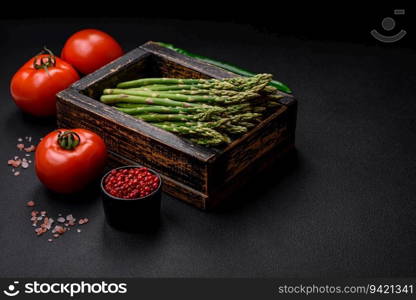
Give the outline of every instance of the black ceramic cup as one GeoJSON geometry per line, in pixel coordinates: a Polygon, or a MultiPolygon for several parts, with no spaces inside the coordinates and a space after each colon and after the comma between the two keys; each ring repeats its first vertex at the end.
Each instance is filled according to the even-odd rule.
{"type": "Polygon", "coordinates": [[[136,232],[146,232],[155,230],[158,226],[160,221],[161,191],[162,179],[160,175],[151,169],[147,168],[150,172],[159,178],[159,187],[150,194],[144,197],[129,199],[119,198],[111,195],[105,190],[104,185],[105,180],[111,171],[115,170],[132,168],[143,167],[138,165],[129,165],[110,170],[102,177],[101,184],[102,198],[104,211],[108,224],[115,228],[123,231],[136,232]]]}

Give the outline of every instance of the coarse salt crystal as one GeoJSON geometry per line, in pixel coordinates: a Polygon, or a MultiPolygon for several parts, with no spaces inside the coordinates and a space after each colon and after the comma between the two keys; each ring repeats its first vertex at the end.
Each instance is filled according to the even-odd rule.
{"type": "Polygon", "coordinates": [[[78,223],[80,224],[78,225],[82,225],[88,223],[89,219],[88,221],[88,218],[81,218],[78,223]]]}
{"type": "Polygon", "coordinates": [[[31,152],[35,151],[36,147],[33,145],[32,145],[29,147],[23,149],[27,152],[31,152]]]}
{"type": "Polygon", "coordinates": [[[66,230],[64,227],[57,225],[56,225],[53,230],[53,233],[55,233],[55,232],[59,234],[63,234],[66,230]]]}
{"type": "Polygon", "coordinates": [[[16,168],[20,166],[22,161],[20,159],[16,159],[14,160],[8,160],[8,165],[10,165],[14,168],[16,168]]]}
{"type": "Polygon", "coordinates": [[[39,227],[35,229],[36,234],[39,236],[46,232],[46,229],[39,227]]]}
{"type": "Polygon", "coordinates": [[[46,225],[47,230],[50,230],[52,225],[54,222],[54,220],[53,219],[49,219],[47,224],[46,225]]]}

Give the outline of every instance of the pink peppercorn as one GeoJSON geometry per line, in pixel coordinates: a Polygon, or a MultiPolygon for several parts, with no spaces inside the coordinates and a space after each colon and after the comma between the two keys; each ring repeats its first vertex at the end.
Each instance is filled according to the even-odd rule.
{"type": "Polygon", "coordinates": [[[153,192],[158,188],[159,184],[159,178],[151,172],[145,167],[139,167],[135,168],[129,168],[112,170],[109,174],[104,181],[104,189],[111,195],[115,197],[126,199],[132,199],[141,197],[145,197],[153,192]]]}

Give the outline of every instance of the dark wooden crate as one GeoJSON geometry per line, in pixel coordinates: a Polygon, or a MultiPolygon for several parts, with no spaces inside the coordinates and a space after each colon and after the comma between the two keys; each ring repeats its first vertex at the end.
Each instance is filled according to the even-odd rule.
{"type": "Polygon", "coordinates": [[[284,97],[279,100],[280,106],[264,120],[246,134],[222,149],[217,149],[200,146],[178,136],[155,127],[150,124],[134,118],[98,101],[100,94],[104,88],[115,86],[118,82],[143,77],[217,78],[233,77],[237,75],[198,60],[187,57],[153,43],[148,42],[82,79],[58,94],[57,109],[58,127],[71,128],[79,127],[93,130],[102,136],[108,147],[111,161],[120,164],[141,164],[160,172],[164,179],[164,191],[178,198],[203,209],[211,208],[229,196],[258,173],[294,147],[297,103],[292,95],[281,93],[284,97]]]}

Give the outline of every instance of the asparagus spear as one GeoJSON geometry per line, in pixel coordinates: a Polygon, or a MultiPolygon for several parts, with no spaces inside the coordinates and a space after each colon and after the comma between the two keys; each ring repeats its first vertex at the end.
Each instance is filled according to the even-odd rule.
{"type": "Polygon", "coordinates": [[[223,125],[222,128],[229,133],[234,134],[243,134],[247,132],[248,130],[248,128],[244,126],[236,125],[229,123],[227,123],[223,125]]]}
{"type": "Polygon", "coordinates": [[[200,104],[184,102],[176,101],[170,99],[160,98],[144,97],[136,96],[121,94],[116,94],[114,95],[103,95],[100,97],[100,101],[107,104],[113,104],[121,102],[126,103],[133,103],[142,104],[157,105],[177,107],[205,107],[200,104]]]}
{"type": "MultiPolygon", "coordinates": [[[[160,91],[183,90],[199,90],[197,89],[206,90],[214,89],[223,90],[232,90],[236,88],[232,85],[228,83],[218,82],[212,82],[214,83],[194,84],[178,84],[172,85],[174,84],[168,85],[158,84],[152,85],[148,85],[137,87],[129,88],[127,89],[138,90],[145,90],[160,91]]],[[[117,86],[117,88],[121,88],[119,87],[117,86]]]]}
{"type": "Polygon", "coordinates": [[[145,107],[154,106],[152,105],[146,104],[130,103],[117,103],[116,102],[115,107],[124,108],[132,108],[141,107],[145,107]]]}
{"type": "Polygon", "coordinates": [[[184,85],[151,85],[132,88],[127,88],[124,90],[134,90],[157,91],[163,91],[170,92],[177,91],[176,93],[184,91],[188,94],[201,94],[212,93],[216,94],[227,93],[227,94],[231,93],[235,94],[242,91],[258,91],[262,89],[264,85],[262,81],[257,84],[254,82],[250,82],[244,85],[233,85],[231,86],[227,84],[226,85],[219,83],[215,85],[211,84],[206,84],[184,85]]]}
{"type": "Polygon", "coordinates": [[[170,100],[189,102],[187,103],[198,102],[210,102],[227,103],[240,102],[252,99],[258,97],[259,95],[255,93],[251,92],[242,92],[230,97],[217,96],[213,95],[187,95],[167,93],[162,92],[148,91],[138,90],[110,89],[106,89],[102,92],[107,95],[114,95],[119,94],[137,96],[142,97],[161,98],[172,99],[170,100]]]}
{"type": "Polygon", "coordinates": [[[282,105],[274,101],[267,101],[265,104],[266,108],[275,108],[280,106],[282,105]]]}
{"type": "Polygon", "coordinates": [[[269,94],[276,93],[278,89],[275,88],[275,87],[268,85],[270,86],[265,86],[262,91],[263,92],[267,94],[269,94]]]}
{"type": "MultiPolygon", "coordinates": [[[[239,122],[244,121],[257,121],[261,115],[262,114],[258,113],[247,112],[245,113],[244,113],[228,116],[229,117],[225,120],[227,121],[238,124],[239,122]]],[[[212,115],[211,114],[210,119],[220,121],[224,118],[223,117],[215,115],[212,115]]]]}
{"type": "Polygon", "coordinates": [[[208,120],[213,118],[213,113],[215,113],[215,111],[211,111],[207,110],[207,111],[197,114],[193,115],[187,114],[162,114],[152,113],[146,114],[134,115],[134,117],[148,122],[162,122],[166,121],[177,122],[183,122],[197,120],[203,121],[208,120]]]}
{"type": "MultiPolygon", "coordinates": [[[[152,106],[158,106],[156,105],[149,104],[131,103],[125,103],[121,102],[119,103],[115,103],[114,106],[118,108],[140,108],[152,106]]],[[[218,110],[222,110],[222,108],[218,106],[214,106],[205,104],[201,104],[201,105],[190,107],[191,108],[202,109],[207,108],[217,108],[218,110]]],[[[187,107],[175,107],[178,108],[189,108],[187,107]]],[[[170,106],[168,107],[173,107],[171,106],[170,106]]]]}
{"type": "Polygon", "coordinates": [[[242,121],[241,123],[240,121],[240,125],[246,127],[248,129],[254,128],[256,125],[255,123],[250,122],[246,121],[242,121]]]}
{"type": "Polygon", "coordinates": [[[236,77],[229,79],[230,84],[231,83],[240,90],[245,90],[249,89],[255,92],[258,92],[264,89],[270,82],[272,78],[272,74],[259,74],[257,75],[249,78],[243,77],[236,77]]]}
{"type": "Polygon", "coordinates": [[[161,114],[153,113],[136,115],[133,117],[149,122],[163,122],[167,121],[174,122],[202,121],[208,121],[212,120],[215,121],[219,121],[223,120],[238,124],[239,121],[251,121],[256,120],[262,115],[258,113],[253,113],[249,112],[230,116],[226,119],[222,116],[218,115],[216,111],[208,110],[202,113],[192,115],[184,114],[161,114]]]}
{"type": "Polygon", "coordinates": [[[226,106],[224,106],[225,110],[224,114],[232,114],[246,112],[250,112],[261,113],[265,111],[266,109],[266,107],[262,106],[255,106],[250,103],[240,103],[242,104],[237,104],[226,106]]]}
{"type": "Polygon", "coordinates": [[[233,134],[242,134],[248,131],[247,127],[239,125],[235,125],[228,121],[219,121],[203,122],[199,122],[189,121],[187,122],[156,122],[151,124],[162,128],[166,127],[171,128],[176,127],[201,128],[201,129],[208,128],[215,129],[219,131],[228,133],[233,134]]]}
{"type": "Polygon", "coordinates": [[[236,89],[240,90],[248,86],[253,86],[257,84],[265,84],[262,88],[270,82],[272,78],[272,74],[258,74],[252,77],[237,77],[222,79],[223,80],[215,79],[188,79],[166,78],[145,78],[126,82],[122,82],[117,85],[117,88],[127,88],[140,87],[148,85],[183,85],[181,84],[190,85],[207,84],[211,86],[208,88],[229,89],[236,89]]]}
{"type": "Polygon", "coordinates": [[[135,80],[124,82],[122,82],[117,85],[117,88],[125,88],[138,87],[148,85],[160,84],[164,85],[193,84],[210,84],[211,87],[218,85],[224,88],[232,88],[232,84],[213,79],[188,79],[166,78],[144,78],[142,79],[135,80]]]}
{"type": "Polygon", "coordinates": [[[179,86],[146,86],[139,88],[126,89],[126,90],[153,91],[162,91],[166,93],[176,94],[191,95],[206,95],[227,96],[233,96],[237,95],[240,91],[221,89],[187,88],[188,87],[194,87],[191,85],[187,86],[183,86],[177,85],[179,86]]]}
{"type": "MultiPolygon", "coordinates": [[[[114,108],[128,114],[133,115],[152,113],[171,114],[196,114],[201,113],[207,110],[207,108],[198,108],[190,107],[192,108],[174,107],[161,106],[149,105],[143,105],[137,104],[140,106],[135,107],[136,104],[124,103],[120,103],[114,108]],[[122,107],[116,107],[120,105],[122,107]]],[[[248,105],[234,105],[226,107],[212,107],[208,108],[213,112],[216,112],[220,116],[228,117],[233,115],[247,112],[258,113],[262,113],[267,109],[264,107],[253,107],[247,104],[248,105]]]]}
{"type": "Polygon", "coordinates": [[[162,123],[154,123],[153,125],[168,131],[184,135],[190,135],[194,137],[190,138],[195,143],[206,145],[217,145],[223,143],[229,143],[230,141],[229,137],[211,128],[202,127],[196,126],[179,126],[170,124],[162,123]]]}
{"type": "MultiPolygon", "coordinates": [[[[216,138],[208,137],[209,138],[206,137],[202,138],[190,138],[189,140],[197,144],[203,145],[206,146],[217,146],[223,143],[225,141],[216,138]]],[[[224,143],[228,143],[230,142],[226,142],[224,143]]]]}
{"type": "MultiPolygon", "coordinates": [[[[172,87],[167,86],[162,89],[149,87],[145,87],[128,89],[124,89],[123,91],[143,91],[152,92],[150,91],[158,92],[162,91],[165,93],[173,94],[192,95],[200,95],[223,96],[235,96],[242,92],[234,90],[216,89],[176,89],[172,87]]],[[[265,92],[262,90],[256,92],[257,88],[252,89],[248,89],[244,91],[247,92],[260,93],[277,99],[283,97],[283,96],[267,92],[265,92]]]]}
{"type": "MultiPolygon", "coordinates": [[[[211,95],[230,96],[236,95],[239,92],[234,86],[232,90],[228,89],[211,88],[209,84],[205,85],[201,84],[195,85],[152,85],[144,86],[137,88],[131,88],[128,90],[154,91],[162,91],[168,93],[176,93],[188,95],[200,95],[207,94],[211,95]]],[[[257,84],[248,85],[250,84],[243,85],[239,88],[245,91],[257,92],[261,92],[262,94],[275,96],[282,97],[281,95],[276,95],[277,89],[271,86],[264,86],[264,82],[260,82],[256,85],[257,84]]]]}
{"type": "Polygon", "coordinates": [[[226,115],[244,112],[251,112],[260,113],[264,112],[267,108],[272,107],[278,106],[279,104],[275,102],[268,102],[261,105],[265,106],[256,106],[249,103],[236,104],[225,106],[216,106],[204,105],[201,107],[172,107],[143,104],[131,103],[116,103],[115,106],[119,110],[129,114],[138,114],[144,112],[169,113],[196,113],[204,111],[206,109],[216,109],[220,113],[222,113],[226,115]],[[172,108],[172,110],[167,110],[167,108],[172,108]],[[147,109],[140,110],[145,107],[147,109]],[[139,110],[135,111],[137,107],[139,110]]]}
{"type": "MultiPolygon", "coordinates": [[[[172,114],[176,114],[191,113],[189,114],[198,113],[202,113],[209,108],[203,108],[189,107],[191,108],[179,107],[158,106],[152,105],[148,105],[143,107],[116,107],[116,109],[125,113],[133,115],[140,114],[153,113],[172,114]]],[[[208,109],[219,113],[225,111],[225,109],[220,107],[212,107],[208,109]]]]}

